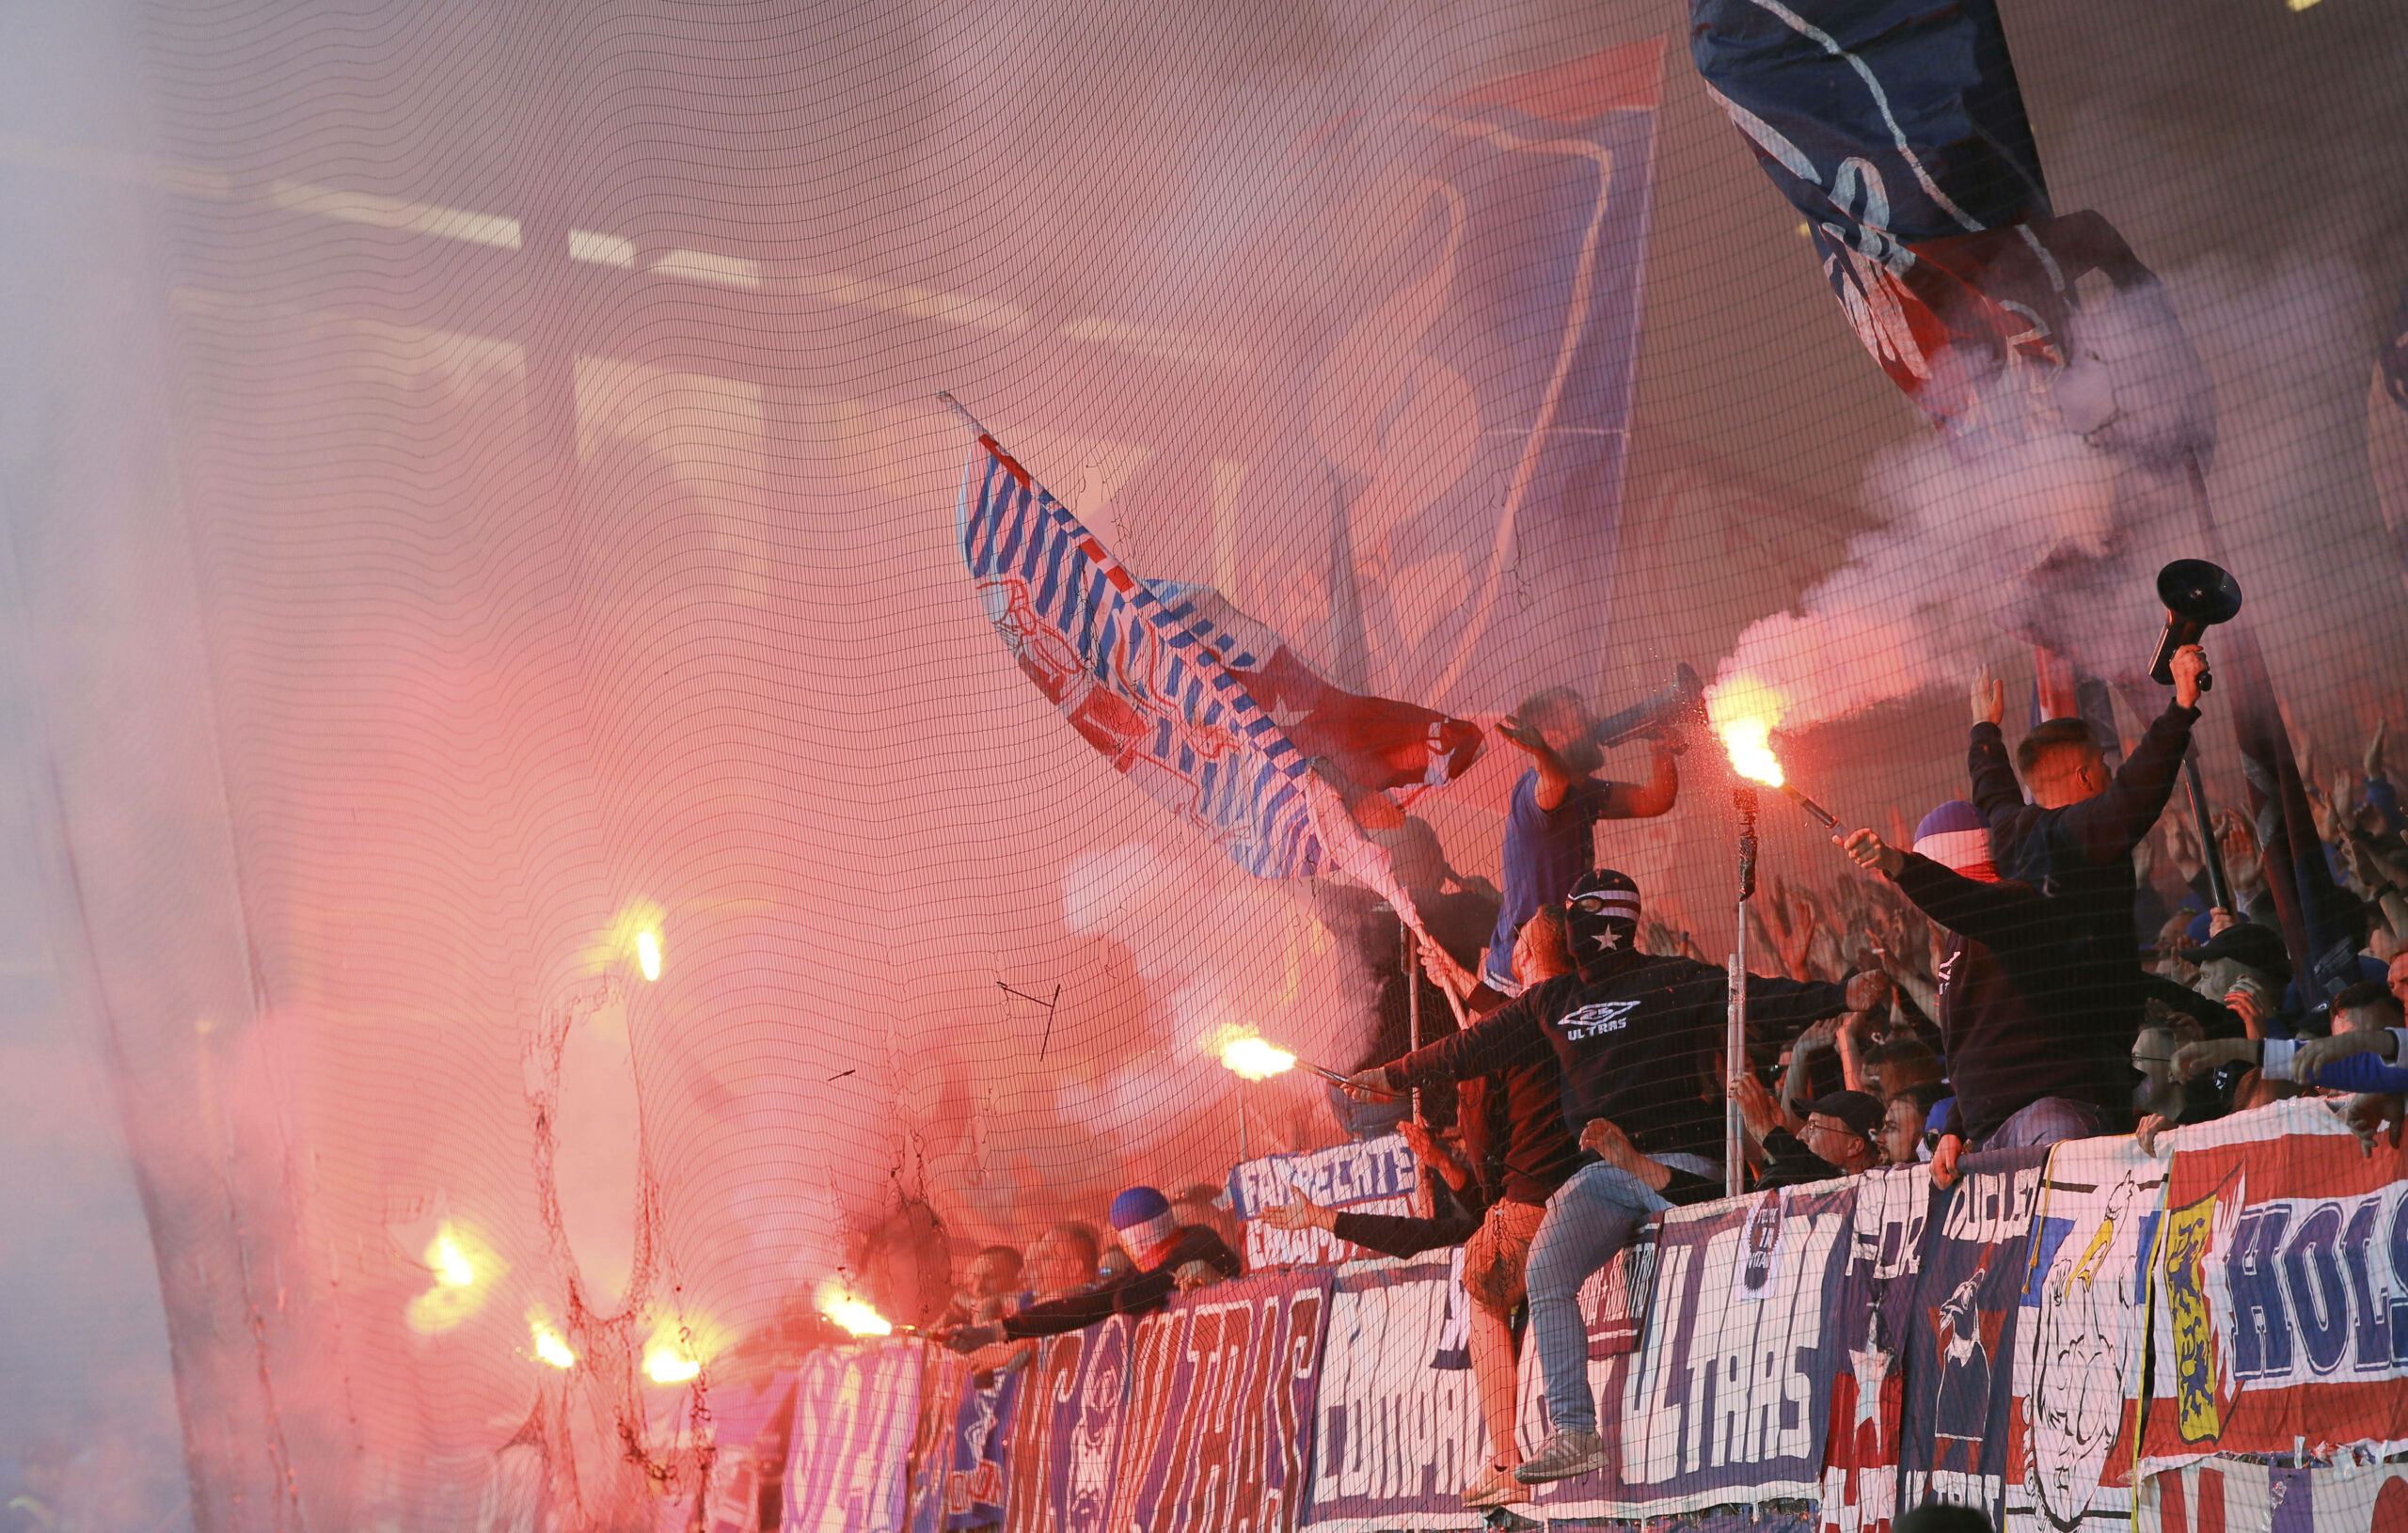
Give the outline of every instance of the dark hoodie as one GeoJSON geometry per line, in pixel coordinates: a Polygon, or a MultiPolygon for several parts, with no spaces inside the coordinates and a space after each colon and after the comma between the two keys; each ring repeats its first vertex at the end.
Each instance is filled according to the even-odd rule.
{"type": "MultiPolygon", "coordinates": [[[[2079,929],[2086,909],[2078,900],[2046,898],[2022,882],[1973,880],[1919,854],[1908,854],[1894,881],[1920,910],[1952,934],[1941,972],[1941,1023],[1956,1103],[1948,1130],[1979,1146],[2017,1111],[2044,1097],[2067,1098],[2098,1106],[2112,1125],[2128,1121],[2130,1111],[2130,1044],[2141,1022],[2141,998],[2159,988],[2129,956],[2114,966],[2104,954],[2082,955],[2079,929]],[[2120,968],[2115,984],[2102,979],[2101,968],[2120,968]]],[[[2212,1035],[2238,1023],[2224,1007],[2181,991],[2212,1035]]]]}
{"type": "MultiPolygon", "coordinates": [[[[1560,1069],[1562,1118],[1574,1133],[1594,1118],[1607,1118],[1624,1130],[1643,1154],[1683,1153],[1719,1162],[1725,1107],[1699,1094],[1700,1067],[1722,1042],[1726,1024],[1727,977],[1721,968],[1681,957],[1646,956],[1619,948],[1602,953],[1579,970],[1533,988],[1465,1031],[1445,1037],[1387,1066],[1393,1080],[1417,1085],[1462,1080],[1554,1059],[1560,1069]]],[[[1782,1036],[1846,1008],[1843,985],[1751,976],[1747,983],[1751,1034],[1782,1036]]]]}

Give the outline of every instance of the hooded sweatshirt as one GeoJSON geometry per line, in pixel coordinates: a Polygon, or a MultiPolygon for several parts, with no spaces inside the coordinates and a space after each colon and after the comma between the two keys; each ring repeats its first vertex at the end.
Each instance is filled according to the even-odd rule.
{"type": "MultiPolygon", "coordinates": [[[[1727,986],[1723,969],[1682,957],[1645,956],[1624,948],[1600,953],[1578,971],[1538,986],[1469,1028],[1414,1051],[1386,1067],[1393,1080],[1415,1085],[1457,1081],[1554,1059],[1560,1071],[1561,1116],[1574,1134],[1594,1117],[1612,1121],[1646,1154],[1680,1153],[1719,1162],[1725,1106],[1701,1094],[1701,1069],[1725,1038],[1727,986]]],[[[1812,1021],[1845,1011],[1844,985],[1751,976],[1748,981],[1750,1029],[1757,1036],[1789,1035],[1812,1021]]]]}

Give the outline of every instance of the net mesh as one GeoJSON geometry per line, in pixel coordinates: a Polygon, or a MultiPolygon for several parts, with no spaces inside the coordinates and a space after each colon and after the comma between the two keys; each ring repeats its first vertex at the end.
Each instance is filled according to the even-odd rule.
{"type": "MultiPolygon", "coordinates": [[[[273,1528],[646,1524],[702,1471],[721,1404],[842,1291],[907,1324],[934,1319],[967,1252],[1100,1213],[1121,1185],[1218,1186],[1240,1155],[1337,1140],[1339,1110],[1302,1073],[1244,1084],[1216,1051],[1243,1033],[1343,1069],[1393,1052],[1395,936],[1341,880],[1252,878],[1101,760],[997,641],[954,538],[969,436],[931,398],[948,388],[1133,571],[1211,587],[1333,687],[1491,722],[1548,683],[1630,702],[1850,570],[1889,620],[1811,638],[1862,694],[1783,735],[1791,772],[1847,821],[1892,831],[1960,791],[1963,669],[1993,661],[2023,707],[2032,652],[1984,593],[2067,546],[2105,567],[2165,540],[2159,522],[2048,522],[2041,546],[1992,537],[1999,486],[1952,460],[1858,347],[1797,229],[1656,10],[1640,7],[217,4],[105,10],[46,35],[70,80],[31,90],[0,148],[52,303],[27,323],[9,494],[20,602],[41,703],[45,812],[77,1005],[105,1038],[158,1255],[201,1526],[273,1528]]],[[[2390,313],[2398,228],[2358,197],[2401,169],[2381,17],[2254,17],[2212,42],[2051,3],[2009,18],[2061,201],[2107,208],[2170,288],[2220,393],[2210,490],[2293,733],[2328,787],[2398,703],[2408,420],[2368,366],[2390,313]],[[2277,133],[2278,99],[2313,76],[2338,125],[2277,133]]],[[[1732,814],[1720,769],[1693,752],[1677,811],[1602,830],[1599,855],[1639,879],[1657,947],[1729,951],[1732,814]]],[[[1835,868],[1815,827],[1768,803],[1760,968],[1835,972],[1868,938],[1928,970],[1919,924],[1835,868]]],[[[1491,879],[1518,754],[1495,738],[1460,779],[1411,798],[1456,870],[1491,879]]],[[[2083,641],[2145,656],[2159,619],[2142,581],[2079,594],[2122,614],[2083,641]]],[[[2241,802],[2238,759],[2221,724],[2205,748],[2219,801],[2241,802]]]]}

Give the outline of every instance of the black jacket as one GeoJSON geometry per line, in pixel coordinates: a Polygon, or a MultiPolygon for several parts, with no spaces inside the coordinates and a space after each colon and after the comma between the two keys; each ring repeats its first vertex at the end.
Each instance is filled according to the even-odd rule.
{"type": "Polygon", "coordinates": [[[1973,802],[1990,826],[1992,850],[2001,878],[2023,882],[2050,898],[2070,902],[2062,933],[2070,958],[2132,973],[2141,946],[2134,917],[2136,876],[2131,852],[2160,818],[2178,780],[2198,710],[2169,704],[2099,796],[2070,806],[2048,810],[2025,802],[1998,726],[1983,722],[1972,726],[1969,763],[1973,802]]]}
{"type": "MultiPolygon", "coordinates": [[[[2084,949],[2080,925],[2086,917],[2076,900],[2045,897],[2022,882],[1972,880],[1920,855],[1909,854],[1894,882],[1925,915],[1953,934],[1941,965],[1941,1024],[1956,1104],[1949,1129],[1977,1146],[2016,1112],[2045,1096],[2091,1102],[2115,1125],[2129,1117],[2131,1098],[2130,1044],[2142,1020],[2140,1002],[2162,986],[2139,968],[2136,958],[2084,949]]],[[[2223,1006],[2188,993],[2188,1009],[2216,1035],[2238,1022],[2223,1006]]]]}
{"type": "MultiPolygon", "coordinates": [[[[1574,1134],[1594,1117],[1609,1119],[1625,1132],[1643,1154],[1684,1153],[1719,1162],[1725,1105],[1702,1096],[1700,1072],[1724,1036],[1727,988],[1723,969],[1684,958],[1617,951],[1602,955],[1584,970],[1540,985],[1467,1029],[1420,1049],[1387,1067],[1394,1080],[1413,1084],[1458,1081],[1516,1067],[1542,1064],[1552,1054],[1560,1070],[1562,1116],[1574,1134]]],[[[1750,1031],[1759,1036],[1784,1034],[1846,1009],[1842,985],[1749,976],[1750,1031]]]]}
{"type": "Polygon", "coordinates": [[[1092,1290],[1033,1305],[1003,1320],[1000,1329],[1005,1338],[1045,1336],[1081,1329],[1118,1315],[1140,1315],[1161,1306],[1177,1291],[1176,1272],[1190,1262],[1201,1260],[1214,1267],[1225,1279],[1242,1275],[1244,1264],[1214,1230],[1199,1225],[1180,1225],[1168,1252],[1153,1270],[1130,1272],[1092,1290]]]}
{"type": "Polygon", "coordinates": [[[1769,1190],[1836,1179],[1848,1174],[1811,1151],[1785,1128],[1774,1128],[1762,1143],[1768,1160],[1758,1173],[1755,1183],[1756,1190],[1769,1190]]]}

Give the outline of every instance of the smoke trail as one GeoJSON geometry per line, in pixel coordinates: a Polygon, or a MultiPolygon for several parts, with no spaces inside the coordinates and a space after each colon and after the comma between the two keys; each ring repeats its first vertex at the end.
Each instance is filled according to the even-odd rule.
{"type": "MultiPolygon", "coordinates": [[[[2147,281],[2112,294],[2083,312],[2071,333],[2067,366],[2050,375],[2013,366],[1979,386],[1980,405],[1956,432],[1924,438],[1875,464],[1866,493],[1885,525],[1851,542],[1846,564],[1807,593],[1798,609],[1762,619],[1745,629],[1708,697],[1718,719],[1771,715],[1791,728],[1834,719],[1962,678],[2026,643],[2044,645],[2111,679],[2138,681],[2161,611],[2153,606],[2151,577],[2164,559],[2198,550],[2191,464],[2206,469],[2212,447],[2212,388],[2160,284],[2147,281]]],[[[1951,355],[1942,365],[1972,368],[1975,360],[1951,355]]]]}

